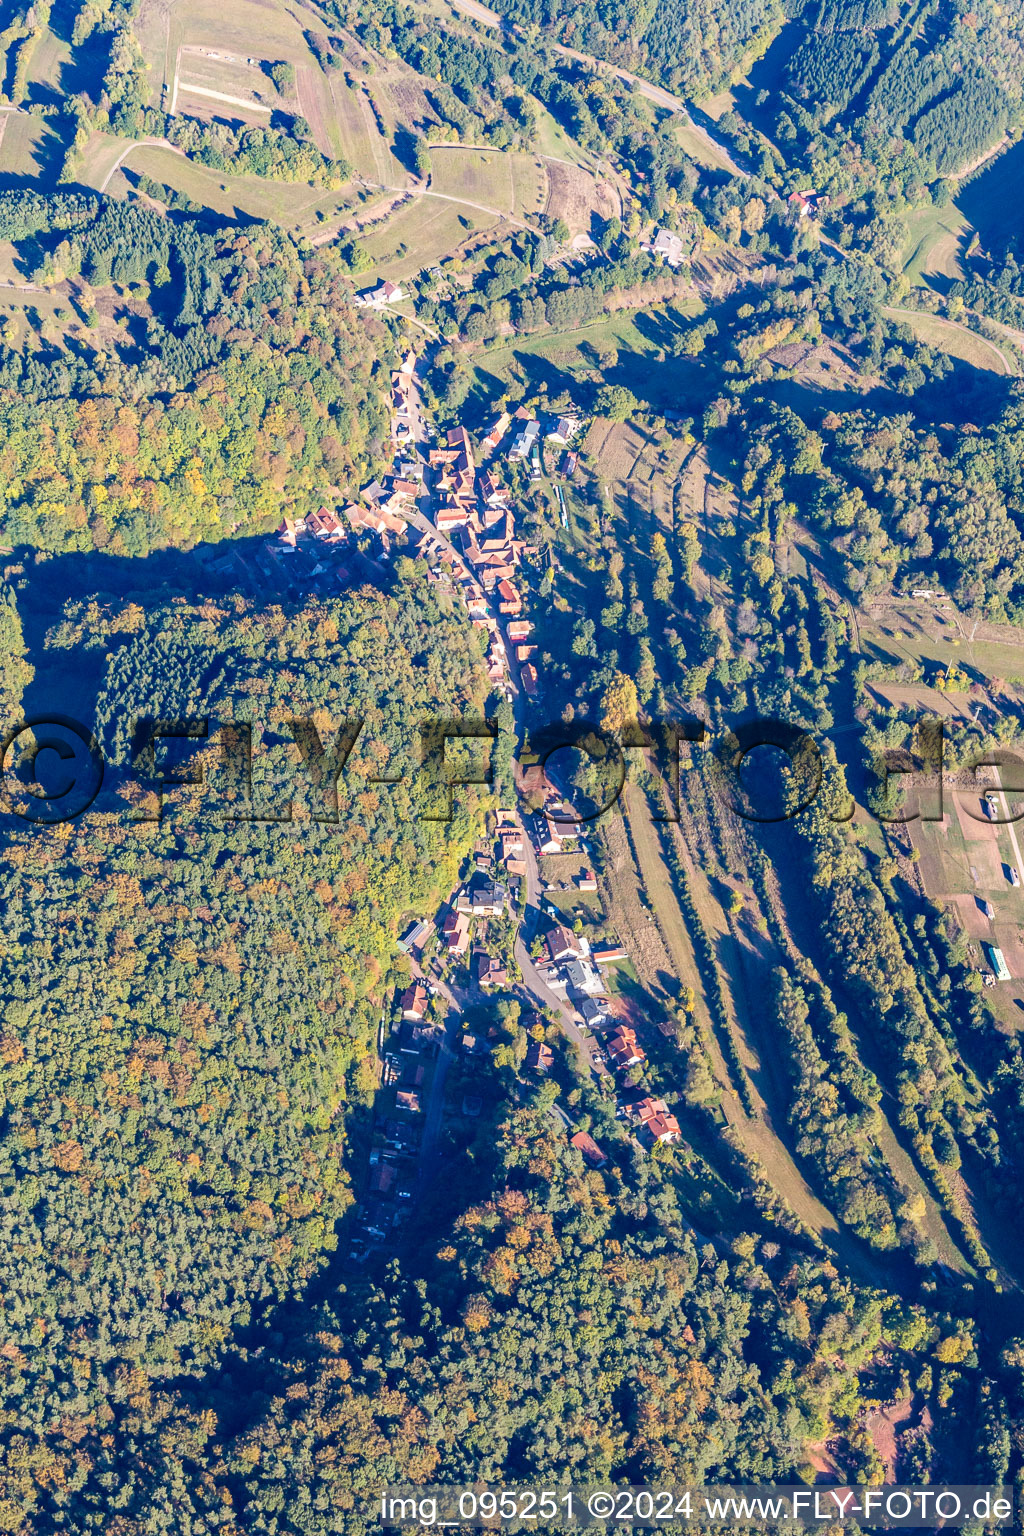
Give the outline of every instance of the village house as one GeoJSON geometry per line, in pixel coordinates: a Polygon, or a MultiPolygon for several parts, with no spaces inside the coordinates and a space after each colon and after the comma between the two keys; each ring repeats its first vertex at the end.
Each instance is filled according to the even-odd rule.
{"type": "Polygon", "coordinates": [[[332,542],[337,542],[345,537],[345,530],[334,512],[325,507],[321,506],[305,520],[306,527],[315,537],[332,542]]]}
{"type": "Polygon", "coordinates": [[[483,988],[496,987],[505,987],[508,982],[507,970],[497,959],[479,950],[476,955],[476,977],[478,985],[483,988]]]}
{"type": "Polygon", "coordinates": [[[495,514],[481,528],[481,546],[486,549],[494,549],[506,546],[512,546],[515,538],[515,524],[512,509],[505,504],[493,509],[495,514]]]}
{"type": "Polygon", "coordinates": [[[475,916],[492,916],[501,915],[505,908],[505,893],[502,887],[489,880],[474,877],[468,890],[457,898],[456,906],[458,910],[471,912],[475,916]]]}
{"type": "Polygon", "coordinates": [[[807,187],[801,192],[790,192],[789,197],[789,206],[798,218],[809,218],[829,202],[829,198],[819,196],[813,187],[807,187]]]}
{"type": "Polygon", "coordinates": [[[411,922],[398,940],[398,948],[407,953],[414,949],[421,947],[430,931],[430,925],[425,919],[411,922]]]}
{"type": "Polygon", "coordinates": [[[521,670],[520,676],[523,688],[529,697],[535,697],[538,691],[538,675],[535,666],[531,663],[527,663],[521,670]]]}
{"type": "Polygon", "coordinates": [[[492,1045],[488,1040],[467,1032],[462,1035],[461,1048],[466,1054],[473,1056],[483,1056],[492,1053],[492,1045]]]}
{"type": "Polygon", "coordinates": [[[517,427],[508,454],[509,459],[527,460],[538,442],[540,434],[540,422],[528,418],[517,427]]]}
{"type": "Polygon", "coordinates": [[[628,1026],[620,1025],[605,1040],[605,1049],[610,1063],[615,1070],[624,1070],[641,1063],[646,1059],[644,1050],[638,1043],[635,1031],[628,1026]]]}
{"type": "Polygon", "coordinates": [[[676,233],[660,227],[655,233],[648,248],[651,254],[657,257],[670,266],[676,268],[682,264],[684,257],[684,246],[682,238],[676,233]]]}
{"type": "Polygon", "coordinates": [[[574,1134],[570,1139],[570,1144],[581,1153],[585,1161],[593,1168],[601,1168],[609,1161],[589,1132],[581,1131],[574,1134]]]}
{"type": "Polygon", "coordinates": [[[456,502],[439,508],[435,516],[435,525],[439,532],[449,532],[454,529],[467,526],[469,519],[469,510],[456,502]]]}
{"type": "Polygon", "coordinates": [[[591,1028],[599,1028],[608,1018],[608,999],[603,996],[586,996],[580,1000],[577,1006],[584,1023],[591,1028]]]}
{"type": "Polygon", "coordinates": [[[289,550],[294,550],[297,546],[298,535],[306,531],[306,522],[305,518],[290,519],[285,517],[279,525],[276,531],[276,535],[280,545],[289,550]]]}
{"type": "Polygon", "coordinates": [[[397,1171],[393,1163],[381,1159],[371,1173],[368,1186],[371,1193],[386,1197],[390,1192],[397,1178],[397,1171]]]}
{"type": "Polygon", "coordinates": [[[561,924],[556,924],[545,934],[544,943],[547,957],[552,964],[557,964],[563,961],[581,958],[584,954],[583,941],[561,924]]]}
{"type": "Polygon", "coordinates": [[[497,447],[507,431],[511,421],[511,415],[507,411],[502,413],[492,424],[482,441],[485,449],[492,451],[497,447]]]}
{"type": "Polygon", "coordinates": [[[620,944],[593,949],[592,958],[597,965],[611,964],[628,958],[627,951],[620,944]]]}
{"type": "Polygon", "coordinates": [[[572,808],[557,801],[546,806],[546,814],[549,822],[556,826],[563,842],[571,840],[580,840],[583,836],[583,828],[581,824],[574,820],[575,813],[572,808]]]}
{"type": "Polygon", "coordinates": [[[554,1053],[551,1047],[544,1042],[532,1041],[527,1051],[526,1059],[526,1066],[532,1070],[546,1073],[554,1063],[554,1053]]]}
{"type": "Polygon", "coordinates": [[[355,507],[345,509],[354,527],[361,527],[382,535],[388,532],[398,534],[406,532],[407,525],[403,518],[388,505],[383,504],[373,508],[362,509],[355,507]]]}
{"type": "Polygon", "coordinates": [[[400,1053],[408,1055],[419,1055],[421,1047],[420,1038],[411,1021],[404,1021],[398,1035],[400,1053]]]}
{"type": "Polygon", "coordinates": [[[571,440],[580,429],[581,423],[577,417],[559,416],[553,428],[547,434],[548,440],[567,446],[571,440]]]}
{"type": "Polygon", "coordinates": [[[421,1107],[419,1095],[413,1090],[398,1090],[396,1094],[396,1107],[410,1113],[421,1113],[421,1107]]]}
{"type": "Polygon", "coordinates": [[[576,878],[577,889],[582,892],[596,892],[598,888],[596,878],[590,869],[584,869],[576,878]]]}
{"type": "Polygon", "coordinates": [[[403,992],[400,1003],[403,1019],[412,1020],[418,1022],[425,1016],[428,1000],[426,989],[421,981],[417,981],[403,992]]]}
{"type": "Polygon", "coordinates": [[[499,606],[499,611],[503,614],[515,616],[522,612],[522,601],[516,589],[508,580],[504,578],[498,582],[499,606]]]}
{"type": "Polygon", "coordinates": [[[471,442],[465,427],[461,425],[447,431],[447,442],[449,447],[458,449],[464,454],[469,466],[473,464],[473,451],[471,442]]]}
{"type": "Polygon", "coordinates": [[[680,1140],[681,1130],[677,1119],[669,1110],[664,1100],[647,1097],[637,1102],[633,1108],[633,1114],[640,1123],[641,1130],[652,1143],[670,1144],[680,1140]]]}
{"type": "Polygon", "coordinates": [[[354,300],[355,306],[379,309],[389,304],[400,302],[405,296],[405,292],[399,284],[383,279],[374,290],[366,290],[356,295],[354,300]]]}
{"type": "Polygon", "coordinates": [[[491,471],[487,470],[482,473],[479,478],[479,494],[484,506],[504,510],[510,505],[510,493],[507,488],[502,485],[491,471]]]}
{"type": "Polygon", "coordinates": [[[546,819],[538,836],[537,843],[538,852],[543,855],[557,854],[562,852],[563,842],[563,830],[561,826],[546,819]]]}
{"type": "Polygon", "coordinates": [[[449,955],[456,956],[464,955],[468,949],[470,932],[470,921],[468,912],[457,910],[449,913],[445,920],[442,932],[449,955]]]}
{"type": "Polygon", "coordinates": [[[564,974],[567,985],[575,994],[592,995],[600,992],[602,984],[599,974],[585,959],[570,959],[564,963],[564,974]]]}

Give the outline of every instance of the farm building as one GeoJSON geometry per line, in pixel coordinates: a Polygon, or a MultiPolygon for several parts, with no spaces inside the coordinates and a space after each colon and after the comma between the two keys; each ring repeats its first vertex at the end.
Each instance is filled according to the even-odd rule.
{"type": "Polygon", "coordinates": [[[990,944],[983,944],[983,949],[995,975],[998,981],[1008,981],[1012,978],[1001,951],[998,947],[990,944]]]}

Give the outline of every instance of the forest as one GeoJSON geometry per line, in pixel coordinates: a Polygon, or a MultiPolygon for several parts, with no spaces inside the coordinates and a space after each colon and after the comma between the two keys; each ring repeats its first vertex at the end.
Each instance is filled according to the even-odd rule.
{"type": "Polygon", "coordinates": [[[282,504],[361,478],[386,427],[380,379],[386,380],[391,341],[382,327],[371,340],[343,299],[352,290],[337,258],[300,257],[293,244],[271,227],[207,233],[193,221],[172,222],[138,206],[106,202],[101,209],[73,194],[56,194],[54,231],[41,240],[43,208],[10,209],[5,220],[36,271],[81,280],[84,301],[113,282],[133,294],[117,344],[94,352],[4,349],[0,361],[0,406],[5,444],[0,490],[0,520],[7,540],[54,551],[100,549],[139,557],[165,545],[189,546],[205,538],[269,529],[280,518],[282,504]]]}
{"type": "Polygon", "coordinates": [[[110,1516],[104,1465],[120,1419],[131,1439],[132,1399],[156,1386],[206,1370],[253,1318],[300,1291],[336,1247],[335,1225],[351,1202],[346,1125],[371,1092],[367,1049],[378,1016],[373,994],[390,968],[395,931],[407,912],[428,910],[450,886],[477,822],[472,799],[445,826],[419,817],[415,774],[400,784],[379,782],[416,760],[416,730],[430,706],[456,715],[478,711],[487,685],[465,621],[398,583],[388,595],[370,588],[291,609],[231,596],[220,605],[173,597],[146,609],[96,600],[89,615],[72,611],[52,635],[49,664],[70,664],[75,645],[106,649],[95,720],[115,775],[85,822],[6,833],[4,863],[3,1194],[3,1506],[8,1530],[50,1498],[110,1516]],[[172,791],[160,822],[132,752],[132,720],[164,715],[212,717],[203,789],[172,791]],[[343,820],[332,826],[312,785],[302,796],[302,764],[283,722],[296,713],[321,725],[359,715],[365,726],[345,771],[343,820]],[[252,721],[252,798],[226,784],[216,721],[252,721]]]}

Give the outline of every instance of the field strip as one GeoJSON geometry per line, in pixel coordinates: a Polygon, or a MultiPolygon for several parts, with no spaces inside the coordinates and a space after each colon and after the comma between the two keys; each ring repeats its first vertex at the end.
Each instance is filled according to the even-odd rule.
{"type": "MultiPolygon", "coordinates": [[[[746,1152],[768,1171],[778,1194],[807,1226],[834,1247],[853,1247],[839,1226],[834,1215],[814,1191],[777,1130],[761,1094],[757,1094],[759,1115],[752,1119],[744,1113],[732,1085],[731,1070],[725,1061],[709,1011],[701,1031],[717,1074],[725,1086],[721,1102],[730,1126],[746,1152]]],[[[626,795],[622,805],[638,864],[641,887],[656,908],[659,929],[679,979],[706,1002],[702,981],[693,954],[685,919],[677,901],[670,871],[663,858],[658,830],[645,806],[636,804],[626,795]]],[[[736,1025],[736,1004],[731,984],[725,988],[730,1013],[736,1025]]],[[[745,989],[747,978],[738,978],[745,989]]],[[[691,876],[697,875],[691,864],[691,876]]]]}
{"type": "MultiPolygon", "coordinates": [[[[296,86],[300,111],[308,124],[315,143],[322,153],[331,159],[338,158],[338,149],[332,138],[322,96],[317,90],[313,71],[310,66],[304,65],[296,68],[296,86]]],[[[323,84],[331,100],[332,116],[337,126],[337,112],[330,82],[324,77],[323,84]]]]}
{"type": "MultiPolygon", "coordinates": [[[[263,113],[271,115],[272,109],[268,106],[250,99],[243,98],[225,93],[206,87],[193,84],[186,81],[180,81],[180,88],[183,92],[212,99],[241,107],[249,111],[263,113]]],[[[178,82],[176,77],[175,96],[178,89],[178,82]]]]}
{"type": "Polygon", "coordinates": [[[181,54],[181,45],[179,44],[176,50],[174,65],[173,82],[171,94],[171,99],[168,108],[168,114],[174,116],[176,112],[176,108],[181,54]]]}

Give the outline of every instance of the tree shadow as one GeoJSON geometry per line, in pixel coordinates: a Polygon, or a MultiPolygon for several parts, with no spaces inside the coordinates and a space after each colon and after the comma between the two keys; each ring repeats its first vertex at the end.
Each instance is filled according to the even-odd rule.
{"type": "Polygon", "coordinates": [[[134,603],[145,609],[183,597],[192,602],[221,599],[235,593],[254,603],[301,602],[349,589],[372,577],[373,585],[385,588],[395,578],[350,542],[334,550],[304,549],[281,557],[271,553],[269,534],[197,545],[191,550],[164,549],[141,555],[118,555],[96,550],[55,555],[28,548],[17,548],[4,562],[17,586],[17,600],[29,661],[36,672],[24,695],[23,714],[64,713],[91,727],[111,648],[131,641],[131,634],[111,635],[106,644],[81,644],[69,649],[47,646],[47,639],[64,620],[66,607],[92,600],[122,606],[134,603]]]}

